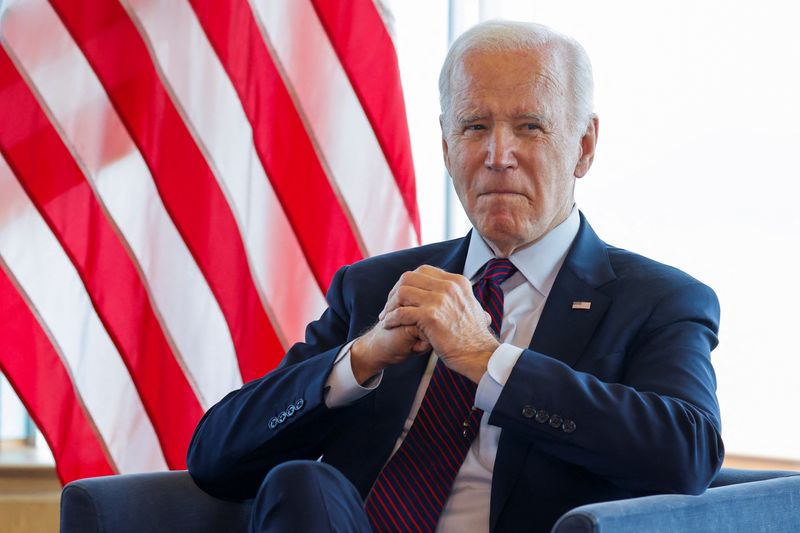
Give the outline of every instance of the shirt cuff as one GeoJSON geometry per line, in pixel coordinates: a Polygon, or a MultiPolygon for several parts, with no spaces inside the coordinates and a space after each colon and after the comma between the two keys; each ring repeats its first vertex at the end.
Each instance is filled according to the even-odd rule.
{"type": "Polygon", "coordinates": [[[487,371],[480,380],[476,393],[475,402],[475,406],[487,413],[492,411],[513,369],[523,350],[524,349],[503,342],[495,351],[490,358],[487,365],[487,371]]]}
{"type": "Polygon", "coordinates": [[[378,387],[382,379],[383,371],[369,379],[363,386],[358,383],[353,373],[350,349],[355,340],[343,346],[334,363],[325,386],[325,403],[328,408],[336,408],[346,406],[361,398],[378,387]]]}

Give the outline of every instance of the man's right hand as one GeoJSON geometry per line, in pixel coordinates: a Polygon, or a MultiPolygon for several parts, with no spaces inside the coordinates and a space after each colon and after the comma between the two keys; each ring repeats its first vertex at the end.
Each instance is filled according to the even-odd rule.
{"type": "Polygon", "coordinates": [[[351,365],[355,378],[359,384],[363,384],[386,367],[403,362],[411,356],[427,352],[431,349],[430,344],[422,337],[415,326],[404,326],[388,329],[384,328],[384,320],[381,320],[369,331],[353,343],[350,350],[351,365]]]}

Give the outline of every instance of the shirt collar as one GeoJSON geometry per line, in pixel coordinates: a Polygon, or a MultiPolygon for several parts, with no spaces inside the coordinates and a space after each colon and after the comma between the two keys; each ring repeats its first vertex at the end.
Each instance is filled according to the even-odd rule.
{"type": "MultiPolygon", "coordinates": [[[[532,284],[535,289],[544,295],[548,295],[568,251],[579,229],[580,220],[577,208],[574,204],[572,210],[566,219],[536,242],[512,254],[509,259],[528,282],[532,284]]],[[[495,257],[494,253],[477,231],[473,228],[465,263],[463,275],[471,280],[477,275],[484,264],[489,260],[495,257]]]]}

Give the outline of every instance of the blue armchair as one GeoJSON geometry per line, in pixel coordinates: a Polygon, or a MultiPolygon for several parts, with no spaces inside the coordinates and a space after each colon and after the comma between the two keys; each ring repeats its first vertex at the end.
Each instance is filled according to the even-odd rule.
{"type": "MultiPolygon", "coordinates": [[[[722,469],[709,490],[700,496],[660,495],[586,505],[568,512],[554,526],[552,533],[667,533],[700,531],[707,532],[800,532],[800,472],[722,469]]],[[[186,471],[82,479],[68,484],[63,491],[61,505],[61,533],[107,532],[112,533],[147,533],[185,531],[208,533],[247,531],[250,502],[228,502],[211,497],[196,487],[186,471]]]]}

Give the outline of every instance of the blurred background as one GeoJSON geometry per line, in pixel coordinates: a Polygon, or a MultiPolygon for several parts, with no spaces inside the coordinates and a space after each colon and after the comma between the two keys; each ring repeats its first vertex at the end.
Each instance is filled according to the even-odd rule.
{"type": "Polygon", "coordinates": [[[576,185],[576,201],[603,240],[680,268],[712,287],[719,296],[722,312],[719,347],[713,352],[727,453],[800,461],[800,425],[791,422],[793,409],[800,404],[800,347],[794,332],[800,313],[800,214],[796,208],[800,190],[800,169],[797,158],[800,135],[800,43],[794,31],[800,7],[781,1],[595,1],[490,0],[485,1],[416,2],[386,1],[392,12],[416,170],[423,242],[465,234],[469,226],[445,175],[441,160],[437,79],[450,37],[481,20],[501,18],[539,22],[575,37],[586,48],[594,66],[595,108],[601,122],[597,156],[589,174],[576,185]],[[444,218],[442,205],[452,206],[444,218]]]}

